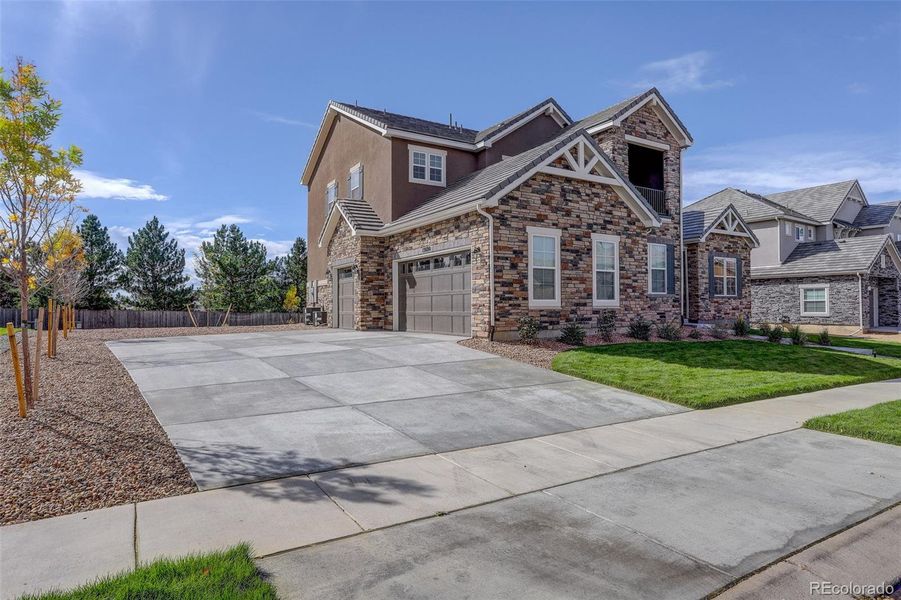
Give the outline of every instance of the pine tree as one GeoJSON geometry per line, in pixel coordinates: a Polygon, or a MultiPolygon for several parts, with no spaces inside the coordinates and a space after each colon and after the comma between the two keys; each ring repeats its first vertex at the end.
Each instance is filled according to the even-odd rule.
{"type": "Polygon", "coordinates": [[[139,308],[154,310],[181,310],[193,299],[194,289],[186,284],[190,278],[184,274],[185,260],[185,251],[179,248],[176,239],[169,239],[169,234],[156,217],[128,238],[128,247],[125,258],[126,274],[123,287],[128,291],[131,297],[129,302],[139,308]]]}
{"type": "Polygon", "coordinates": [[[289,285],[295,285],[301,308],[305,305],[306,295],[307,265],[307,245],[304,238],[297,237],[291,249],[285,258],[285,267],[287,280],[289,285]]]}
{"type": "Polygon", "coordinates": [[[96,309],[108,309],[116,305],[112,294],[118,288],[121,279],[124,260],[123,254],[111,240],[107,228],[102,226],[97,215],[88,214],[77,230],[83,241],[85,264],[82,277],[87,289],[85,295],[79,304],[81,308],[96,309]]]}
{"type": "Polygon", "coordinates": [[[282,298],[272,276],[277,264],[268,259],[265,245],[260,242],[248,240],[236,224],[220,226],[212,240],[203,242],[195,262],[196,271],[201,283],[200,295],[203,305],[210,310],[225,310],[229,307],[236,312],[252,312],[270,309],[282,298]]]}

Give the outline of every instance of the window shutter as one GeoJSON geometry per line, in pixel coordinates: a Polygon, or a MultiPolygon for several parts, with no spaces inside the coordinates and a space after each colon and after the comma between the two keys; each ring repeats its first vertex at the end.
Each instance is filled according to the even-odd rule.
{"type": "Polygon", "coordinates": [[[675,250],[675,246],[671,244],[666,245],[667,275],[667,294],[675,294],[675,271],[674,266],[675,250]]]}
{"type": "Polygon", "coordinates": [[[364,182],[364,174],[363,165],[361,164],[359,168],[359,187],[358,198],[362,199],[364,196],[364,192],[363,188],[364,182]]]}
{"type": "Polygon", "coordinates": [[[714,253],[709,251],[708,258],[708,275],[709,293],[709,297],[714,298],[716,289],[714,275],[714,253]]]}
{"type": "Polygon", "coordinates": [[[742,261],[740,256],[736,258],[736,293],[738,297],[742,297],[742,261]]]}
{"type": "Polygon", "coordinates": [[[348,198],[352,197],[351,190],[351,177],[350,173],[348,173],[347,180],[347,198],[348,198]]]}

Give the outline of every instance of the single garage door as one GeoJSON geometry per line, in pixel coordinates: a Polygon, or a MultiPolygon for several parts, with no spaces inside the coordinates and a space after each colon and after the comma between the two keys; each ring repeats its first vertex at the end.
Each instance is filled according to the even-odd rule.
{"type": "Polygon", "coordinates": [[[467,335],[471,334],[471,253],[467,250],[436,257],[425,258],[403,263],[399,267],[399,304],[398,309],[399,329],[404,331],[441,333],[467,335]]]}
{"type": "Polygon", "coordinates": [[[338,328],[353,329],[354,281],[353,274],[351,269],[343,269],[338,271],[338,305],[337,309],[338,317],[338,328]]]}

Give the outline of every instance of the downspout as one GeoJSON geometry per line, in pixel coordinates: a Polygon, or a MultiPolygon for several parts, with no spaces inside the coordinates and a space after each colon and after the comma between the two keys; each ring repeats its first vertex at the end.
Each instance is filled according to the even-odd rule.
{"type": "Polygon", "coordinates": [[[680,324],[684,324],[686,320],[685,298],[688,292],[687,285],[687,277],[686,252],[684,242],[684,233],[683,188],[683,173],[682,152],[680,149],[679,163],[680,171],[679,175],[680,179],[679,200],[678,200],[680,216],[679,234],[680,240],[680,310],[681,317],[680,324]]]}
{"type": "Polygon", "coordinates": [[[487,219],[488,225],[489,244],[488,249],[489,273],[489,302],[490,320],[489,333],[488,331],[489,340],[493,340],[495,331],[495,294],[494,290],[495,282],[494,245],[493,237],[494,223],[492,215],[482,209],[482,202],[476,203],[476,211],[487,219]]]}
{"type": "Polygon", "coordinates": [[[853,332],[849,335],[853,335],[859,332],[863,334],[864,326],[864,317],[863,304],[864,300],[863,289],[862,276],[860,272],[858,272],[859,286],[859,329],[857,332],[853,332]]]}

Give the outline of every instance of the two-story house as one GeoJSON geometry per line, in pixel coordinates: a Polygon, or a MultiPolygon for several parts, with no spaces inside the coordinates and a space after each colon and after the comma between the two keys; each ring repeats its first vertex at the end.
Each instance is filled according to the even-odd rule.
{"type": "Polygon", "coordinates": [[[752,316],[758,322],[801,324],[810,329],[826,326],[838,332],[849,332],[878,327],[898,328],[901,324],[901,262],[897,244],[901,239],[901,213],[898,202],[870,205],[858,181],[852,180],[819,186],[764,195],[727,188],[686,208],[686,212],[698,209],[709,210],[732,205],[760,242],[751,252],[752,316]]]}
{"type": "Polygon", "coordinates": [[[678,320],[682,314],[681,191],[681,157],[693,139],[660,93],[654,88],[580,120],[575,120],[552,98],[480,131],[340,102],[329,103],[301,180],[308,187],[309,303],[323,307],[331,327],[451,333],[463,335],[514,337],[520,317],[533,316],[548,331],[574,320],[593,328],[601,310],[614,309],[620,327],[639,316],[654,322],[678,320]]]}

